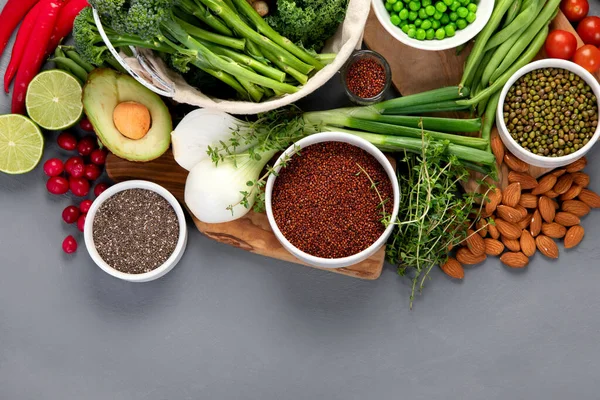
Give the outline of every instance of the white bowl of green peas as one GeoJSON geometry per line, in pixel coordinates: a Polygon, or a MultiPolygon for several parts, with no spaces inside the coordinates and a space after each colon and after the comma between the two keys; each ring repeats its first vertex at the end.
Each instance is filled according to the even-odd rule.
{"type": "Polygon", "coordinates": [[[372,0],[374,11],[380,23],[394,38],[411,47],[431,51],[438,51],[455,48],[466,43],[477,35],[489,21],[494,7],[494,0],[372,0]]]}

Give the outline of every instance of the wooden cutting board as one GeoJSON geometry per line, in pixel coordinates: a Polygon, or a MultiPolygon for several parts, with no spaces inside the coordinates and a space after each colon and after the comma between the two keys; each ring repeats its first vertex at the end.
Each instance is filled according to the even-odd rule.
{"type": "MultiPolygon", "coordinates": [[[[470,50],[470,46],[462,51],[460,55],[456,55],[456,49],[451,49],[437,52],[420,50],[407,46],[393,38],[379,22],[372,9],[364,32],[364,42],[369,48],[382,54],[387,60],[391,67],[393,84],[402,95],[409,95],[437,88],[456,85],[460,82],[463,72],[464,64],[470,50]]],[[[580,47],[583,43],[570,23],[560,10],[550,26],[551,30],[560,29],[574,33],[580,47]]],[[[507,177],[508,173],[507,166],[503,164],[498,177],[498,185],[503,188],[508,184],[507,177]]],[[[536,177],[543,175],[548,169],[530,166],[529,173],[536,177]]],[[[473,191],[479,187],[475,180],[471,180],[466,186],[466,190],[473,191]]],[[[543,48],[536,58],[540,59],[547,58],[543,48]]],[[[495,126],[491,135],[498,135],[495,126]]],[[[600,71],[595,76],[600,79],[600,71]]]]}
{"type": "MultiPolygon", "coordinates": [[[[287,261],[306,265],[283,248],[271,230],[266,214],[260,213],[255,213],[251,211],[242,218],[228,223],[210,224],[203,223],[192,216],[193,222],[200,231],[207,236],[219,242],[231,245],[261,255],[287,261]]],[[[106,170],[110,178],[118,182],[134,179],[139,179],[151,181],[164,187],[172,193],[180,202],[184,205],[184,188],[188,172],[182,168],[176,163],[170,150],[161,157],[153,161],[144,163],[130,162],[109,154],[106,163],[106,170]]],[[[374,256],[358,264],[349,267],[336,269],[324,269],[332,272],[357,278],[369,280],[377,279],[382,271],[385,255],[385,249],[381,248],[374,256]]]]}

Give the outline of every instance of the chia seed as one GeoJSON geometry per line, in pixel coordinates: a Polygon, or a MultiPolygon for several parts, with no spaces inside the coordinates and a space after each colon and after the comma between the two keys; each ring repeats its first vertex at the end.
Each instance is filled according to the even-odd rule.
{"type": "Polygon", "coordinates": [[[120,192],[107,199],[98,210],[93,221],[93,238],[96,249],[103,260],[114,269],[130,274],[138,274],[152,271],[164,263],[175,250],[179,237],[179,223],[175,211],[168,201],[158,194],[152,191],[144,189],[129,189],[120,192]]]}
{"type": "Polygon", "coordinates": [[[386,231],[382,220],[381,198],[388,214],[391,214],[393,191],[389,178],[383,167],[371,154],[355,146],[341,142],[325,142],[311,145],[302,149],[301,153],[293,156],[286,167],[281,169],[274,185],[272,199],[272,206],[274,218],[283,235],[297,248],[311,255],[323,258],[340,258],[357,254],[372,245],[386,231]],[[371,187],[371,180],[376,183],[377,191],[371,187]],[[360,168],[367,172],[367,176],[360,168]]]}

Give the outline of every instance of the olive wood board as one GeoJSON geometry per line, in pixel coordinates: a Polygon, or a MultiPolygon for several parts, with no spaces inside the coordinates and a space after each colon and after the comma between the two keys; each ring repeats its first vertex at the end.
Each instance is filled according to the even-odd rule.
{"type": "MultiPolygon", "coordinates": [[[[403,95],[408,95],[447,86],[457,85],[461,80],[465,61],[469,53],[471,46],[467,47],[458,56],[455,49],[434,52],[417,49],[407,46],[393,38],[379,22],[372,9],[365,28],[364,42],[368,47],[384,56],[390,65],[392,73],[392,82],[396,89],[403,95]]],[[[561,29],[573,33],[577,39],[578,47],[584,44],[571,24],[560,10],[557,15],[551,23],[550,30],[561,29]]],[[[501,168],[498,172],[498,185],[502,188],[506,187],[508,183],[507,177],[508,173],[508,167],[503,163],[501,168]]],[[[474,178],[464,185],[467,191],[475,191],[480,189],[476,179],[482,176],[473,173],[474,178]]],[[[529,173],[537,178],[550,170],[545,168],[530,166],[529,173]]],[[[543,48],[535,59],[547,58],[543,48]]],[[[492,131],[492,135],[498,134],[495,126],[492,131]]],[[[596,78],[600,78],[600,72],[595,74],[596,78]]],[[[464,113],[453,113],[457,116],[464,113]]]]}
{"type": "MultiPolygon", "coordinates": [[[[243,217],[237,220],[225,223],[209,224],[201,222],[192,215],[193,222],[201,233],[219,242],[227,244],[258,254],[286,261],[307,265],[283,248],[273,233],[268,221],[266,214],[250,211],[243,217]]],[[[164,187],[172,193],[180,202],[184,204],[184,189],[188,172],[176,163],[170,150],[166,154],[155,160],[143,163],[127,161],[112,154],[107,155],[106,170],[109,177],[118,182],[134,179],[139,179],[151,181],[164,187]]],[[[317,268],[352,277],[368,280],[375,280],[381,275],[385,256],[385,247],[382,247],[376,254],[362,262],[345,268],[331,269],[317,268]]]]}

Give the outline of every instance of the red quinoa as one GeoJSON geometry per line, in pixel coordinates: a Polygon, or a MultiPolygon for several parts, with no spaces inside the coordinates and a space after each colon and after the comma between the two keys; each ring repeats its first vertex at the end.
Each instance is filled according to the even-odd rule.
{"type": "Polygon", "coordinates": [[[384,232],[379,196],[375,190],[371,188],[369,177],[377,184],[377,189],[384,200],[387,213],[391,213],[393,194],[392,185],[383,167],[371,154],[355,146],[341,142],[325,142],[312,145],[302,149],[300,154],[294,155],[288,165],[280,171],[273,188],[272,203],[274,218],[283,235],[295,246],[306,253],[323,258],[340,258],[356,254],[372,245],[384,232]],[[367,172],[368,176],[361,172],[359,165],[367,172]]]}
{"type": "Polygon", "coordinates": [[[381,93],[385,86],[386,80],[386,75],[384,67],[378,62],[372,59],[364,58],[356,61],[349,67],[346,79],[348,89],[357,96],[364,99],[372,98],[381,93]]]}

